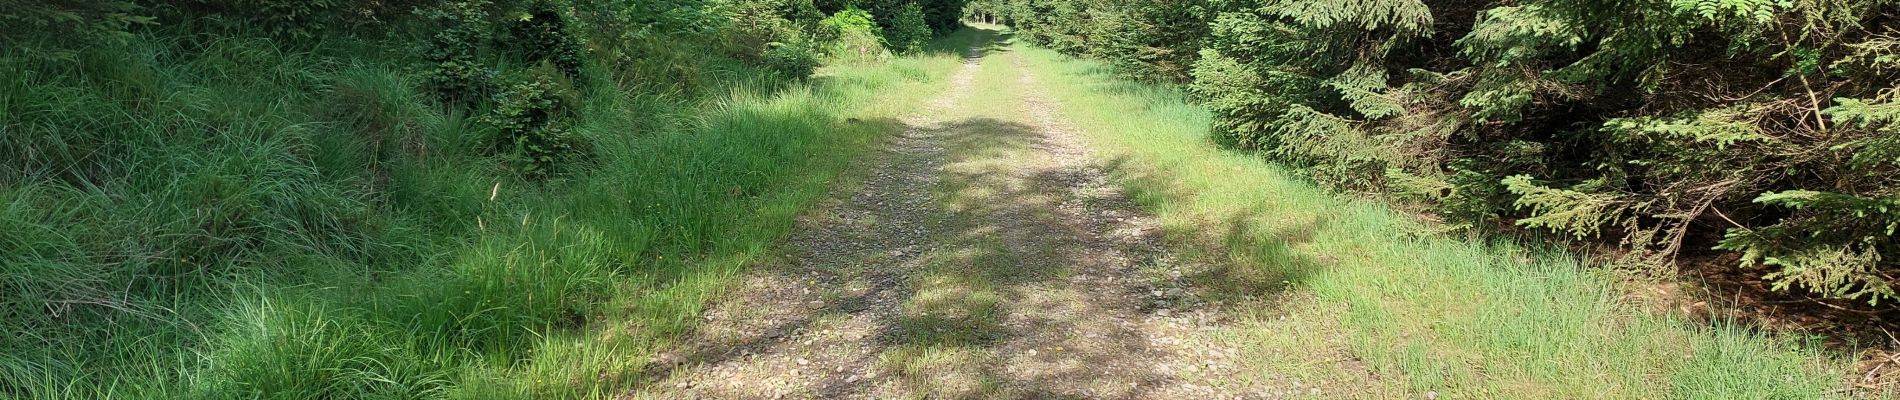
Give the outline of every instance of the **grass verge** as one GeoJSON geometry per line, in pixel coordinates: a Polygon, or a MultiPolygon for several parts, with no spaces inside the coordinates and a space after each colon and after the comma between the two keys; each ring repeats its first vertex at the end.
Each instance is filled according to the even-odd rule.
{"type": "MultiPolygon", "coordinates": [[[[1018,48],[1058,101],[1065,116],[1082,131],[1115,178],[1163,220],[1170,241],[1189,252],[1240,268],[1248,276],[1265,275],[1271,292],[1235,306],[1244,321],[1225,333],[1248,351],[1255,375],[1290,389],[1281,393],[1320,397],[1397,398],[1436,394],[1450,398],[1823,398],[1838,395],[1847,361],[1787,338],[1720,323],[1710,326],[1646,312],[1619,292],[1615,277],[1579,262],[1574,255],[1515,243],[1451,238],[1377,201],[1329,194],[1259,156],[1221,149],[1210,141],[1211,114],[1187,102],[1177,89],[1117,80],[1105,65],[1065,57],[1044,49],[1018,48]]],[[[1206,276],[1198,279],[1209,288],[1261,279],[1206,276]]]]}
{"type": "MultiPolygon", "coordinates": [[[[527,182],[479,151],[485,133],[468,114],[435,108],[420,91],[399,44],[340,38],[293,51],[265,39],[206,37],[181,45],[154,33],[120,46],[85,49],[78,64],[0,56],[0,74],[19,78],[0,87],[0,294],[0,398],[601,398],[638,383],[649,352],[692,325],[699,308],[789,229],[794,216],[826,192],[849,163],[899,126],[893,119],[925,101],[960,62],[953,51],[833,68],[804,83],[780,84],[745,66],[680,58],[652,67],[684,75],[681,83],[592,82],[575,132],[591,143],[591,162],[557,182],[527,182]]],[[[979,37],[967,31],[942,40],[941,48],[961,48],[979,37]]]]}

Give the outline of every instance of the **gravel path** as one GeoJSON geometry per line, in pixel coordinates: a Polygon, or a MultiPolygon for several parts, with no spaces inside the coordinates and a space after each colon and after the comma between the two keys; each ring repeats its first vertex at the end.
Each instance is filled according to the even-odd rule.
{"type": "Polygon", "coordinates": [[[1183,267],[1159,243],[1157,221],[1139,211],[1090,158],[1085,144],[1064,121],[1020,56],[972,48],[944,94],[928,107],[902,121],[911,128],[888,141],[885,151],[860,163],[861,186],[846,189],[804,217],[784,246],[785,261],[755,269],[729,299],[713,306],[687,347],[656,357],[659,380],[623,398],[645,399],[912,398],[1204,399],[1268,397],[1226,366],[1236,352],[1209,337],[1224,319],[1213,307],[1193,308],[1180,278],[1183,267]]]}

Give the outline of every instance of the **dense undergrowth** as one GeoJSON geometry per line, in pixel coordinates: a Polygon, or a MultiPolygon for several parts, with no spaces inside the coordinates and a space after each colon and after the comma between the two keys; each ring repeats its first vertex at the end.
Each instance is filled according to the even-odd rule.
{"type": "MultiPolygon", "coordinates": [[[[155,3],[93,0],[19,4],[1,19],[0,79],[0,398],[603,398],[641,381],[647,352],[690,325],[702,303],[789,227],[792,216],[817,198],[850,160],[893,127],[886,120],[921,98],[957,57],[912,43],[908,51],[942,55],[843,65],[808,78],[822,62],[839,58],[837,37],[856,33],[823,30],[825,11],[808,2],[675,0],[654,2],[423,0],[361,3],[218,0],[155,3]]],[[[942,46],[957,48],[972,35],[958,33],[942,46]]]]}
{"type": "Polygon", "coordinates": [[[1619,244],[1629,265],[1671,264],[1686,255],[1700,263],[1752,269],[1775,289],[1884,307],[1894,299],[1894,271],[1900,271],[1900,180],[1900,114],[1894,82],[1900,82],[1900,3],[1884,0],[1744,1],[1740,0],[1464,1],[1406,0],[1318,1],[1242,0],[986,0],[972,3],[971,13],[1014,25],[1033,43],[1106,60],[1132,76],[1190,84],[1196,100],[1215,111],[1222,140],[1300,167],[1304,175],[1335,189],[1382,193],[1428,205],[1452,227],[1519,226],[1558,239],[1580,239],[1619,244]]]}

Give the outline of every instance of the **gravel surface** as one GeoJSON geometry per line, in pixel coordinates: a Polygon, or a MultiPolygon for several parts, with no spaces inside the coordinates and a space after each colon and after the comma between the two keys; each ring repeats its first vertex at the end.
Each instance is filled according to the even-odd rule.
{"type": "Polygon", "coordinates": [[[1237,352],[1210,336],[1227,319],[1214,307],[1194,307],[1192,288],[1179,282],[1183,266],[1160,245],[1158,223],[1131,203],[1089,156],[1085,142],[1066,124],[1037,79],[1015,54],[972,49],[937,101],[902,121],[911,128],[889,140],[884,151],[859,163],[860,185],[847,188],[806,215],[782,248],[785,260],[753,270],[733,296],[713,306],[685,347],[655,357],[656,381],[622,398],[650,399],[905,398],[1217,399],[1266,398],[1281,394],[1257,389],[1230,362],[1237,352]],[[1013,87],[1004,93],[981,92],[979,78],[1001,75],[987,67],[1014,75],[1013,87]],[[1014,102],[1007,113],[972,107],[973,101],[1014,102]]]}

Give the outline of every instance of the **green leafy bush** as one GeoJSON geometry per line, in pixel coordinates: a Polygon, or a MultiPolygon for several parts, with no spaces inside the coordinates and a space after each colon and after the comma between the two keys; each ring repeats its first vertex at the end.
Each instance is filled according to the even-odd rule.
{"type": "Polygon", "coordinates": [[[535,0],[522,12],[513,18],[507,26],[503,47],[533,63],[548,62],[570,79],[582,80],[584,43],[582,39],[569,31],[567,19],[550,0],[535,0]]]}
{"type": "Polygon", "coordinates": [[[168,24],[197,24],[233,32],[259,33],[283,39],[307,40],[331,33],[353,34],[383,24],[415,9],[432,7],[437,3],[457,0],[394,0],[372,1],[326,0],[181,0],[153,9],[162,11],[168,24]]]}
{"type": "Polygon", "coordinates": [[[848,34],[855,33],[867,33],[877,36],[882,36],[881,30],[870,13],[864,10],[853,7],[847,7],[820,21],[822,29],[823,38],[827,40],[837,40],[848,34]]]}
{"type": "Polygon", "coordinates": [[[734,3],[729,12],[731,30],[727,35],[737,56],[793,78],[803,78],[810,75],[818,63],[818,49],[814,39],[824,35],[821,20],[822,15],[809,0],[746,0],[734,3]]]}
{"type": "Polygon", "coordinates": [[[6,12],[0,14],[0,43],[6,43],[6,52],[37,58],[54,58],[72,60],[76,55],[75,47],[106,42],[125,42],[133,37],[129,29],[135,26],[152,24],[156,19],[144,14],[147,10],[132,1],[122,0],[74,0],[70,1],[42,2],[32,1],[10,3],[6,12]]]}
{"type": "Polygon", "coordinates": [[[895,29],[901,14],[905,13],[910,6],[917,6],[925,25],[933,32],[938,34],[950,32],[961,26],[960,18],[964,15],[969,0],[815,0],[816,8],[823,12],[835,13],[849,9],[857,9],[867,12],[871,20],[887,31],[895,29]]]}
{"type": "Polygon", "coordinates": [[[839,62],[852,63],[870,62],[883,59],[887,53],[884,46],[882,29],[876,24],[869,12],[849,6],[820,21],[819,39],[825,43],[825,51],[829,57],[839,62]]]}
{"type": "Polygon", "coordinates": [[[766,60],[765,66],[789,77],[800,78],[810,76],[821,63],[820,54],[814,43],[810,39],[795,38],[786,41],[769,43],[765,56],[766,60]]]}
{"type": "Polygon", "coordinates": [[[891,49],[899,53],[910,53],[922,50],[932,36],[932,31],[926,20],[921,6],[913,2],[902,7],[896,15],[890,25],[891,29],[886,32],[885,38],[891,49]]]}
{"type": "Polygon", "coordinates": [[[571,132],[571,121],[575,115],[575,95],[566,84],[547,72],[531,69],[498,93],[488,113],[481,120],[492,129],[491,151],[503,156],[506,162],[519,173],[537,179],[547,179],[559,173],[562,167],[580,159],[586,149],[571,132]]]}
{"type": "Polygon", "coordinates": [[[445,2],[439,7],[425,11],[423,15],[440,28],[428,38],[422,57],[427,64],[423,73],[425,86],[435,93],[442,102],[469,107],[485,99],[495,90],[493,81],[495,74],[482,60],[491,34],[487,8],[489,4],[484,0],[460,0],[445,2]]]}

